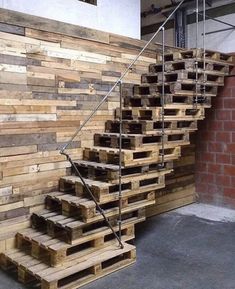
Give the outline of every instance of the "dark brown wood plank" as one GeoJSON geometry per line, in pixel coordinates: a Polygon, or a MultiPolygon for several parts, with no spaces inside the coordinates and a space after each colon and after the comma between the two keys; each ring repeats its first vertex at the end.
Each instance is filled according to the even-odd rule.
{"type": "Polygon", "coordinates": [[[32,134],[12,135],[1,135],[0,140],[0,147],[18,146],[34,144],[46,144],[55,143],[56,141],[56,137],[55,133],[43,133],[41,134],[32,134]]]}

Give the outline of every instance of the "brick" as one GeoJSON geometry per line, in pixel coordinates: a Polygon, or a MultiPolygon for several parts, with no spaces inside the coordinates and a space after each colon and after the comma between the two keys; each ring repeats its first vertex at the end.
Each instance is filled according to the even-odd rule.
{"type": "Polygon", "coordinates": [[[213,152],[223,152],[223,150],[224,148],[222,143],[212,142],[211,141],[208,145],[208,151],[213,152]]]}
{"type": "Polygon", "coordinates": [[[219,164],[230,164],[231,162],[231,155],[229,154],[218,153],[217,155],[216,153],[216,163],[219,164]]]}
{"type": "Polygon", "coordinates": [[[228,144],[227,147],[227,151],[228,153],[232,153],[235,154],[235,143],[230,143],[232,144],[228,144]]]}
{"type": "Polygon", "coordinates": [[[235,121],[235,110],[234,110],[230,113],[232,113],[231,120],[234,121],[235,121]]]}
{"type": "Polygon", "coordinates": [[[195,167],[198,172],[201,173],[207,172],[207,163],[201,162],[197,162],[196,160],[196,166],[195,167]]]}
{"type": "Polygon", "coordinates": [[[207,152],[209,153],[204,153],[202,154],[202,158],[204,161],[205,162],[215,162],[215,154],[213,153],[211,153],[207,152]]]}
{"type": "Polygon", "coordinates": [[[231,209],[235,209],[235,198],[225,197],[223,199],[224,201],[223,206],[231,209]]]}
{"type": "Polygon", "coordinates": [[[235,95],[235,87],[232,87],[231,90],[231,97],[234,97],[235,95]]]}
{"type": "Polygon", "coordinates": [[[221,175],[216,175],[215,178],[215,183],[219,185],[228,186],[232,185],[231,184],[231,177],[229,176],[227,176],[223,174],[221,175]]]}
{"type": "Polygon", "coordinates": [[[212,194],[213,195],[213,199],[215,195],[222,195],[223,191],[223,186],[219,186],[219,185],[214,183],[212,184],[208,184],[208,194],[212,194]]]}
{"type": "Polygon", "coordinates": [[[203,184],[199,182],[196,182],[196,192],[202,194],[207,192],[207,184],[203,184]]]}
{"type": "Polygon", "coordinates": [[[224,108],[226,109],[227,108],[228,109],[232,109],[230,108],[235,107],[235,98],[228,98],[224,99],[224,108]]]}
{"type": "Polygon", "coordinates": [[[225,165],[224,168],[224,174],[228,175],[233,176],[235,175],[235,165],[225,165]]]}
{"type": "Polygon", "coordinates": [[[212,104],[214,107],[215,108],[223,109],[224,107],[224,100],[222,96],[220,95],[218,95],[215,99],[214,97],[212,104]]]}
{"type": "Polygon", "coordinates": [[[235,188],[229,187],[225,188],[224,189],[224,195],[225,197],[229,197],[235,199],[235,188]]]}
{"type": "Polygon", "coordinates": [[[217,100],[217,99],[221,97],[222,98],[227,97],[231,97],[232,92],[231,87],[225,87],[225,86],[219,90],[218,97],[216,97],[216,102],[217,100]]]}
{"type": "Polygon", "coordinates": [[[220,142],[224,142],[227,143],[231,142],[231,133],[229,132],[216,132],[216,141],[220,142]]]}
{"type": "Polygon", "coordinates": [[[206,173],[202,173],[198,176],[200,177],[200,181],[203,183],[207,183],[207,184],[215,182],[214,181],[214,174],[206,173]]]}
{"type": "Polygon", "coordinates": [[[201,138],[205,141],[215,141],[215,132],[211,131],[202,131],[200,135],[201,138]]]}
{"type": "Polygon", "coordinates": [[[235,187],[235,176],[231,176],[231,186],[234,187],[235,187]]]}
{"type": "Polygon", "coordinates": [[[207,125],[208,130],[217,131],[223,130],[223,122],[216,120],[218,121],[213,121],[213,122],[208,120],[208,127],[207,125]]]}
{"type": "Polygon", "coordinates": [[[208,164],[208,173],[215,174],[219,174],[223,173],[223,167],[221,165],[215,164],[208,164]]]}
{"type": "Polygon", "coordinates": [[[225,86],[227,89],[235,87],[235,78],[233,77],[226,77],[225,80],[225,86]]]}
{"type": "Polygon", "coordinates": [[[235,122],[228,121],[224,121],[226,122],[223,122],[223,126],[224,130],[233,131],[235,130],[235,122]]]}
{"type": "Polygon", "coordinates": [[[216,119],[219,120],[230,120],[232,119],[231,115],[231,111],[229,110],[216,110],[216,119]]]}
{"type": "Polygon", "coordinates": [[[197,153],[202,152],[207,152],[208,150],[208,142],[202,141],[201,141],[200,137],[199,137],[196,144],[196,151],[197,153]]]}

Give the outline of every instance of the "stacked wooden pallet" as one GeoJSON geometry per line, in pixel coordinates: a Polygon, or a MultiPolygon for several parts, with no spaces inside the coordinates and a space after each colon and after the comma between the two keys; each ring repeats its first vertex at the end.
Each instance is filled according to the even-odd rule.
{"type": "MultiPolygon", "coordinates": [[[[173,161],[179,159],[181,152],[181,147],[189,144],[189,134],[197,129],[197,121],[203,119],[205,108],[210,107],[210,98],[216,96],[218,87],[223,85],[224,76],[229,73],[232,59],[225,54],[210,51],[206,51],[206,62],[210,64],[206,71],[207,80],[199,78],[197,82],[195,68],[186,69],[195,59],[196,49],[181,53],[170,53],[165,55],[165,72],[166,89],[165,106],[163,110],[160,101],[163,83],[162,74],[163,67],[160,60],[155,64],[150,65],[150,72],[142,77],[143,84],[134,86],[133,94],[124,96],[124,107],[122,111],[116,108],[116,119],[106,121],[106,133],[98,133],[94,135],[94,146],[85,148],[83,152],[83,160],[75,160],[74,163],[117,233],[119,222],[119,165],[119,117],[122,112],[123,126],[122,142],[123,148],[121,158],[122,218],[123,222],[121,231],[124,247],[120,248],[111,231],[98,211],[96,205],[87,192],[82,181],[76,175],[61,177],[60,182],[60,190],[47,195],[45,202],[46,208],[40,212],[35,212],[32,216],[32,228],[17,233],[17,248],[3,254],[1,258],[3,268],[17,267],[19,280],[23,282],[34,281],[40,281],[42,289],[76,288],[100,277],[131,264],[135,261],[135,246],[128,244],[134,237],[134,225],[145,220],[145,208],[155,203],[158,190],[165,187],[165,176],[172,173],[173,161]],[[164,113],[164,126],[161,120],[164,113]],[[181,68],[182,62],[184,69],[181,68]]],[[[198,52],[199,64],[201,60],[201,49],[198,52]]],[[[182,177],[179,172],[178,178],[182,177]]]]}
{"type": "MultiPolygon", "coordinates": [[[[58,147],[62,147],[74,133],[94,107],[108,91],[146,42],[108,33],[7,10],[0,8],[0,153],[0,222],[8,219],[26,215],[42,208],[45,193],[58,189],[58,179],[66,174],[70,174],[70,165],[59,152],[58,147]]],[[[118,105],[118,91],[114,91],[90,123],[83,129],[82,136],[74,140],[68,151],[72,157],[82,158],[82,147],[92,145],[93,133],[104,131],[104,124],[107,119],[113,118],[113,108],[118,105]]],[[[146,73],[149,64],[155,61],[156,53],[159,49],[159,45],[151,44],[125,79],[125,86],[134,83],[140,83],[141,74],[146,73]]],[[[4,237],[4,231],[0,229],[0,239],[4,237]]]]}

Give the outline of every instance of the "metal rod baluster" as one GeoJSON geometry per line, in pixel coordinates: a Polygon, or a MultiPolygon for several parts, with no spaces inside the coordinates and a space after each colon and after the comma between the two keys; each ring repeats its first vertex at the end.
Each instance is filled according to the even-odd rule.
{"type": "Polygon", "coordinates": [[[165,104],[165,29],[166,28],[162,27],[162,86],[161,105],[161,111],[162,129],[162,140],[161,145],[162,153],[161,151],[162,165],[161,163],[162,168],[164,167],[165,153],[164,149],[165,141],[165,110],[164,112],[165,104]]]}
{"type": "MultiPolygon", "coordinates": [[[[65,151],[72,143],[76,137],[83,128],[92,118],[96,113],[97,111],[111,94],[115,89],[122,81],[127,74],[143,53],[149,45],[155,38],[157,34],[161,31],[164,26],[172,16],[185,1],[186,0],[182,0],[175,8],[172,12],[158,29],[151,38],[144,46],[139,53],[130,64],[126,69],[119,79],[116,82],[109,91],[104,97],[97,105],[90,114],[81,125],[75,132],[68,142],[61,148],[60,152],[61,154],[66,156],[67,160],[70,162],[76,173],[81,180],[87,192],[95,203],[98,210],[111,230],[115,237],[118,241],[120,245],[121,248],[123,248],[123,245],[118,235],[114,230],[107,217],[106,217],[104,212],[97,202],[94,196],[83,178],[75,164],[72,160],[70,156],[65,151]]],[[[119,206],[119,210],[121,210],[121,206],[119,206]]]]}
{"type": "Polygon", "coordinates": [[[90,115],[87,118],[76,131],[69,141],[69,142],[64,145],[60,151],[61,153],[65,151],[68,146],[72,143],[75,138],[82,129],[90,120],[95,114],[97,111],[110,95],[118,85],[120,81],[122,81],[129,71],[139,58],[149,45],[154,40],[156,36],[161,30],[172,16],[178,9],[183,3],[186,0],[182,0],[176,7],[163,23],[154,34],[151,38],[144,46],[139,53],[126,69],[122,75],[116,82],[110,90],[99,103],[94,109],[90,115]]]}
{"type": "Polygon", "coordinates": [[[67,153],[63,152],[61,153],[66,156],[67,160],[71,163],[71,165],[75,171],[77,175],[81,180],[82,184],[83,184],[86,191],[90,196],[94,202],[96,206],[97,209],[104,219],[106,223],[111,230],[115,237],[118,241],[120,245],[121,249],[122,248],[124,247],[119,237],[115,231],[114,230],[108,219],[105,215],[104,211],[103,210],[98,203],[95,197],[90,189],[84,180],[82,176],[77,167],[71,158],[67,153]]]}
{"type": "Polygon", "coordinates": [[[199,46],[198,42],[199,30],[198,26],[199,24],[199,0],[196,0],[196,59],[195,63],[196,75],[196,88],[195,105],[195,109],[197,109],[198,99],[198,52],[199,46]]]}
{"type": "Polygon", "coordinates": [[[205,41],[206,25],[205,27],[206,17],[206,0],[203,0],[203,99],[205,102],[206,98],[205,96],[206,92],[206,54],[205,41]]]}
{"type": "Polygon", "coordinates": [[[119,84],[120,101],[119,106],[120,110],[119,123],[119,218],[118,222],[119,228],[119,238],[121,242],[122,236],[122,232],[121,234],[122,226],[122,97],[123,93],[122,88],[122,81],[120,81],[119,84]]]}

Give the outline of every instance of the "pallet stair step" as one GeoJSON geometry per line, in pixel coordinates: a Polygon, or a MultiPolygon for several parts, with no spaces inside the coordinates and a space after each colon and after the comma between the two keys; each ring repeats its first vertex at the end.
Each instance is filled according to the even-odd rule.
{"type": "Polygon", "coordinates": [[[8,253],[4,255],[5,262],[13,263],[17,268],[18,272],[18,277],[21,282],[25,283],[29,280],[38,280],[41,284],[41,289],[61,288],[60,282],[61,283],[65,284],[62,288],[77,288],[72,286],[80,286],[98,277],[119,269],[135,262],[135,247],[124,242],[124,249],[118,248],[117,244],[103,248],[81,258],[65,263],[60,267],[53,268],[43,263],[39,263],[36,259],[23,253],[23,256],[28,260],[25,262],[21,262],[15,259],[13,255],[9,256],[8,253]],[[78,274],[81,272],[87,274],[78,274]],[[76,273],[76,279],[74,277],[76,273]]]}

